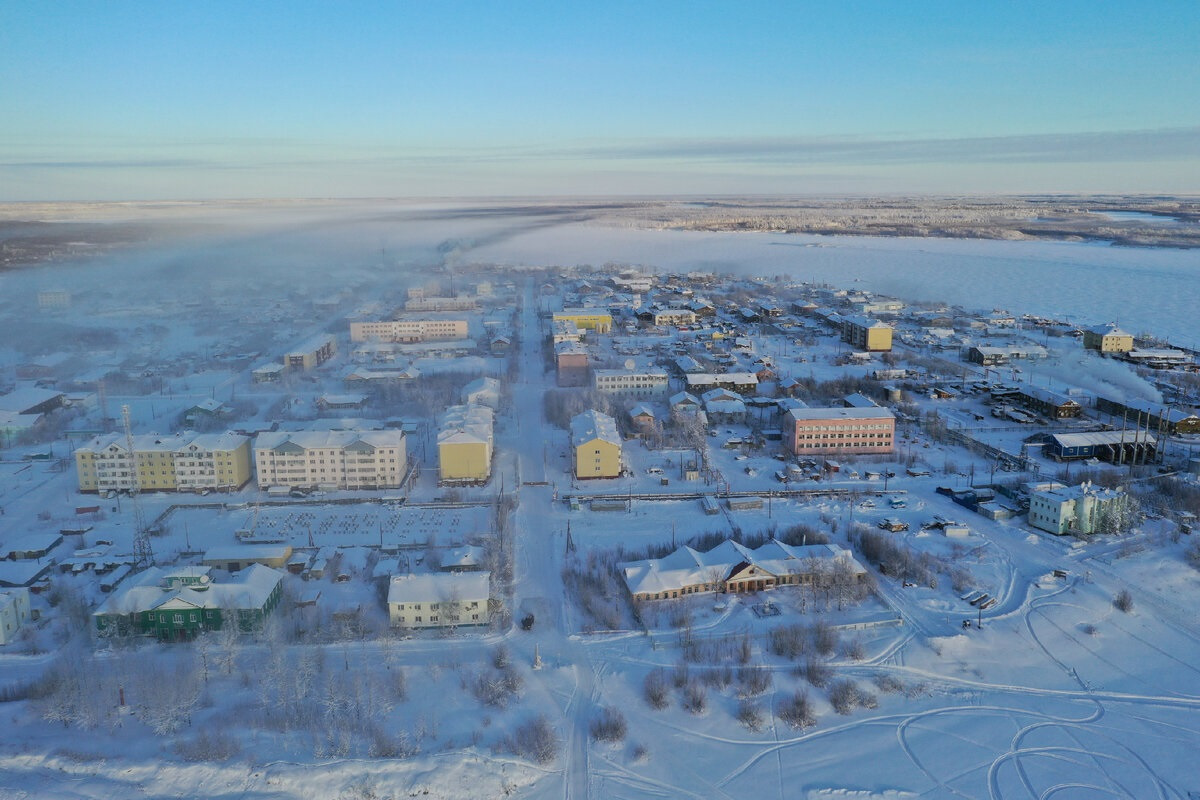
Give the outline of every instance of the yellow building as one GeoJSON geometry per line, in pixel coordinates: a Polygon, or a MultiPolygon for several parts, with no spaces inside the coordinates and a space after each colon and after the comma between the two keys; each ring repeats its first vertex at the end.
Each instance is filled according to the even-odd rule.
{"type": "Polygon", "coordinates": [[[603,309],[593,308],[569,308],[553,314],[553,319],[556,323],[561,320],[573,322],[578,328],[599,333],[610,333],[613,324],[612,315],[603,309]]]}
{"type": "Polygon", "coordinates": [[[595,410],[590,410],[573,418],[571,422],[572,445],[574,452],[575,472],[576,478],[611,478],[619,476],[621,472],[621,441],[614,418],[595,410]]]}
{"type": "Polygon", "coordinates": [[[842,319],[842,338],[853,347],[870,352],[890,351],[892,347],[893,328],[880,321],[864,316],[850,316],[842,319]]]}
{"type": "Polygon", "coordinates": [[[238,489],[251,479],[250,438],[231,433],[217,434],[200,434],[184,433],[165,436],[146,434],[134,437],[131,455],[125,435],[115,433],[98,437],[75,451],[79,490],[85,492],[128,491],[194,491],[238,489]]]}
{"type": "Polygon", "coordinates": [[[438,437],[439,481],[444,482],[485,483],[490,477],[493,443],[493,411],[486,406],[470,404],[450,407],[443,417],[438,437]]]}
{"type": "Polygon", "coordinates": [[[1087,349],[1096,350],[1103,353],[1128,353],[1134,349],[1134,339],[1132,335],[1122,330],[1113,323],[1083,331],[1083,346],[1087,349]]]}

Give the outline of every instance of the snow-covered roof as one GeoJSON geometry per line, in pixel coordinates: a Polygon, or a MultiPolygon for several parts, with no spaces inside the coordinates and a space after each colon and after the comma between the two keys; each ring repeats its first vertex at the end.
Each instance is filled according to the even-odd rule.
{"type": "Polygon", "coordinates": [[[262,433],[256,438],[254,446],[256,450],[275,450],[288,445],[304,450],[321,449],[342,449],[356,442],[360,442],[374,448],[395,448],[403,446],[404,436],[403,431],[393,430],[352,431],[348,430],[279,431],[262,433]]]}
{"type": "Polygon", "coordinates": [[[685,405],[700,406],[700,400],[693,395],[687,392],[681,391],[671,396],[668,403],[673,407],[681,405],[685,405]]]}
{"type": "Polygon", "coordinates": [[[30,386],[22,386],[5,395],[0,395],[0,411],[26,412],[42,404],[64,397],[64,392],[30,386]]]}
{"type": "Polygon", "coordinates": [[[621,443],[615,420],[610,416],[594,409],[590,409],[574,417],[571,421],[572,444],[576,447],[598,439],[615,445],[619,447],[621,443]]]}
{"type": "Polygon", "coordinates": [[[437,440],[438,444],[479,443],[492,444],[494,414],[491,408],[476,404],[451,406],[442,416],[441,425],[437,440]]]}
{"type": "Polygon", "coordinates": [[[1102,336],[1112,336],[1131,337],[1133,335],[1123,330],[1114,323],[1109,322],[1105,324],[1092,327],[1087,329],[1089,333],[1102,336]]]}
{"type": "Polygon", "coordinates": [[[422,603],[456,601],[486,601],[489,597],[490,572],[464,572],[462,573],[443,573],[393,576],[389,584],[388,603],[422,603]]]}
{"type": "Polygon", "coordinates": [[[865,574],[866,570],[844,548],[831,544],[791,546],[773,539],[753,550],[729,539],[705,553],[685,546],[662,558],[623,563],[619,565],[630,594],[657,593],[679,590],[685,586],[718,582],[725,579],[736,566],[743,563],[750,563],[774,575],[794,574],[808,571],[813,563],[827,563],[832,559],[846,559],[855,574],[865,574]]]}
{"type": "Polygon", "coordinates": [[[1074,448],[1081,447],[1139,443],[1147,445],[1154,445],[1156,441],[1155,437],[1143,431],[1106,431],[1071,433],[1051,434],[1051,438],[1062,448],[1074,448]]]}
{"type": "Polygon", "coordinates": [[[482,377],[468,383],[463,389],[461,396],[464,403],[477,403],[495,408],[499,403],[500,389],[500,383],[497,379],[489,377],[482,377]]]}
{"type": "Polygon", "coordinates": [[[486,553],[482,547],[472,546],[463,546],[452,549],[442,557],[441,568],[445,570],[462,569],[476,569],[486,564],[486,553]]]}
{"type": "Polygon", "coordinates": [[[795,420],[833,420],[844,419],[848,421],[863,419],[891,419],[895,417],[889,409],[880,407],[872,408],[792,408],[787,413],[795,420]]]}
{"type": "Polygon", "coordinates": [[[94,616],[137,613],[160,608],[192,607],[210,609],[253,609],[262,607],[283,578],[282,572],[257,564],[253,564],[233,575],[229,581],[187,585],[173,584],[168,587],[170,577],[179,577],[176,571],[167,571],[153,566],[127,580],[93,612],[94,616]]]}

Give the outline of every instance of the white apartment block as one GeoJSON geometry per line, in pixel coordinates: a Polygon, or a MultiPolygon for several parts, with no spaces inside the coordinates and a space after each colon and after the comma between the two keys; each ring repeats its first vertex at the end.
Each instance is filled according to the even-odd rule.
{"type": "Polygon", "coordinates": [[[593,375],[593,384],[596,391],[628,398],[645,399],[652,399],[665,396],[669,389],[669,379],[666,371],[654,371],[638,372],[623,370],[594,370],[593,375]]]}
{"type": "Polygon", "coordinates": [[[468,572],[393,576],[389,585],[388,600],[389,619],[392,627],[411,628],[429,628],[487,624],[489,620],[489,572],[468,572]]]}
{"type": "Polygon", "coordinates": [[[351,340],[357,342],[373,341],[399,343],[413,343],[431,341],[460,340],[468,338],[468,322],[464,319],[402,319],[398,320],[350,322],[351,340]]]}
{"type": "Polygon", "coordinates": [[[399,488],[404,478],[407,464],[405,434],[397,430],[378,431],[328,431],[272,432],[259,435],[255,442],[254,453],[259,489],[266,489],[273,486],[307,487],[330,486],[339,489],[374,489],[399,488]]]}

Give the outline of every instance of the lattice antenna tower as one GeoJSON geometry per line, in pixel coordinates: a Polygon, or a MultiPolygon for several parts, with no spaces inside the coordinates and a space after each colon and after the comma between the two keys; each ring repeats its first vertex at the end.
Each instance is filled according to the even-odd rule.
{"type": "Polygon", "coordinates": [[[130,497],[135,526],[134,555],[137,565],[143,567],[153,566],[155,562],[149,534],[140,501],[140,477],[138,469],[137,455],[132,434],[130,410],[129,405],[123,405],[121,411],[127,448],[129,453],[131,474],[130,497]]]}

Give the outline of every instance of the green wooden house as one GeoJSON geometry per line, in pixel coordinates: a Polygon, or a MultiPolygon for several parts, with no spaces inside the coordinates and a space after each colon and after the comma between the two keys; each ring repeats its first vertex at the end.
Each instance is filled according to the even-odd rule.
{"type": "Polygon", "coordinates": [[[278,603],[282,592],[283,573],[257,563],[233,575],[230,580],[218,582],[212,580],[208,567],[189,567],[168,571],[157,568],[148,569],[129,581],[92,614],[99,635],[152,635],[164,641],[189,640],[206,630],[220,630],[228,624],[236,624],[241,631],[248,632],[259,629],[278,603]]]}

